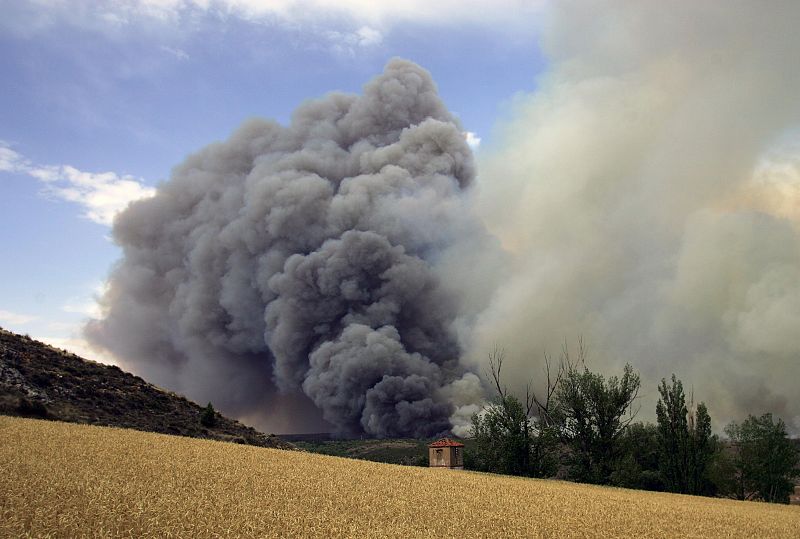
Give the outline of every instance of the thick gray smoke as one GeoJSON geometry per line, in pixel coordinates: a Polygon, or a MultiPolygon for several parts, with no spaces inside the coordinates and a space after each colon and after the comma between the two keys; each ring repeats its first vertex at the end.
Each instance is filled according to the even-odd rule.
{"type": "Polygon", "coordinates": [[[464,191],[474,178],[473,157],[455,118],[444,108],[428,72],[407,61],[392,60],[381,75],[365,86],[362,96],[335,94],[300,106],[288,127],[264,120],[249,120],[224,143],[214,144],[187,158],[152,198],[135,203],[115,220],[114,237],[125,253],[109,280],[109,289],[102,301],[104,316],[86,326],[89,341],[112,352],[122,364],[158,384],[182,392],[275,431],[328,429],[321,417],[340,432],[385,436],[434,434],[451,429],[450,417],[464,417],[464,394],[480,395],[478,378],[459,364],[461,339],[481,301],[481,293],[462,295],[463,282],[441,278],[474,247],[492,248],[491,240],[468,208],[464,191]]]}

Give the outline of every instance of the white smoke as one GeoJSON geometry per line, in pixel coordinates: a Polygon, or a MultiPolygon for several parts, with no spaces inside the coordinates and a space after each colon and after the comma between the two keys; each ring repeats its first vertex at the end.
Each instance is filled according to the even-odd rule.
{"type": "Polygon", "coordinates": [[[800,402],[796,398],[800,376],[800,201],[799,154],[786,144],[800,123],[799,3],[793,2],[697,2],[677,5],[667,2],[625,2],[613,3],[558,2],[551,6],[543,43],[552,65],[539,81],[537,91],[517,101],[512,119],[500,130],[503,139],[485,150],[479,166],[480,214],[514,256],[513,275],[499,290],[475,333],[470,355],[478,359],[498,341],[509,351],[508,368],[512,381],[538,374],[543,349],[557,353],[562,342],[582,334],[591,346],[590,367],[611,374],[628,361],[643,372],[643,418],[652,416],[658,380],[674,372],[708,405],[718,427],[731,419],[772,410],[800,431],[800,402]]]}

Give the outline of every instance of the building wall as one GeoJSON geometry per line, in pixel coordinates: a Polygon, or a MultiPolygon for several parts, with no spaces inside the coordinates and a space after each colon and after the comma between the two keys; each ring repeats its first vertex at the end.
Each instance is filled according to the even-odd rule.
{"type": "Polygon", "coordinates": [[[463,447],[440,447],[436,448],[432,447],[429,450],[429,467],[463,468],[463,447]]]}
{"type": "Polygon", "coordinates": [[[464,447],[452,447],[448,449],[452,450],[451,451],[451,467],[456,468],[463,469],[463,457],[464,447]]]}
{"type": "Polygon", "coordinates": [[[450,467],[450,452],[448,447],[440,447],[438,448],[429,448],[429,463],[430,467],[450,467]]]}
{"type": "Polygon", "coordinates": [[[795,505],[800,505],[800,485],[795,485],[794,488],[794,493],[790,495],[790,504],[795,505]]]}

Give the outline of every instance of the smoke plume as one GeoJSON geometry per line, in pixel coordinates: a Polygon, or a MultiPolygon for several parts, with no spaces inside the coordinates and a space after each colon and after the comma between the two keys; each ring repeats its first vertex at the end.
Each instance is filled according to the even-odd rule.
{"type": "Polygon", "coordinates": [[[480,380],[459,362],[462,338],[486,293],[461,294],[466,277],[445,278],[452,267],[477,245],[492,249],[494,244],[470,209],[465,191],[475,178],[473,157],[458,123],[442,104],[429,74],[410,62],[394,59],[360,96],[333,94],[299,107],[288,128],[266,120],[249,120],[224,143],[211,144],[179,165],[153,198],[133,203],[115,222],[113,234],[124,255],[110,276],[108,291],[102,300],[105,315],[85,328],[91,342],[112,352],[123,365],[151,380],[276,431],[334,428],[341,433],[382,436],[431,435],[451,429],[450,416],[463,417],[463,399],[453,398],[454,388],[480,388],[480,380]]]}
{"type": "Polygon", "coordinates": [[[288,127],[261,120],[248,121],[226,142],[209,146],[179,165],[154,198],[135,203],[115,221],[114,236],[124,252],[103,301],[104,317],[86,327],[90,341],[113,352],[124,365],[156,382],[275,430],[312,430],[332,425],[341,432],[382,436],[431,434],[453,428],[461,434],[484,397],[479,377],[486,355],[497,343],[508,351],[503,375],[509,384],[539,381],[542,351],[557,354],[563,342],[582,335],[590,346],[589,367],[610,375],[629,362],[643,374],[642,419],[652,419],[658,381],[674,372],[708,406],[717,429],[729,420],[772,410],[800,433],[800,361],[800,56],[797,52],[798,2],[693,2],[677,7],[667,2],[553,2],[542,17],[542,45],[550,62],[534,93],[516,99],[492,144],[483,143],[479,178],[459,125],[441,103],[429,75],[412,63],[396,60],[358,96],[334,94],[299,107],[288,127]]]}
{"type": "Polygon", "coordinates": [[[730,420],[772,410],[800,432],[800,330],[800,148],[797,144],[800,119],[800,58],[797,33],[800,5],[796,2],[733,2],[664,2],[555,2],[545,21],[543,43],[551,63],[534,93],[518,99],[500,132],[501,138],[479,163],[480,213],[513,256],[512,277],[503,284],[479,322],[470,351],[476,359],[498,342],[506,347],[509,380],[538,375],[543,349],[557,355],[562,343],[583,335],[590,347],[589,368],[611,374],[628,361],[643,373],[642,419],[653,418],[657,381],[675,372],[709,407],[717,428],[730,420]]]}

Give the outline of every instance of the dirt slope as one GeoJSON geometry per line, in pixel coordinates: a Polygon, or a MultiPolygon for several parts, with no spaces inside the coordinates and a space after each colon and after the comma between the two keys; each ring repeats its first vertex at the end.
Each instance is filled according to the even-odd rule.
{"type": "Polygon", "coordinates": [[[294,449],[293,445],[272,435],[266,435],[217,413],[214,428],[204,427],[200,421],[202,407],[180,395],[165,391],[117,367],[92,362],[27,337],[0,329],[0,414],[44,418],[79,423],[112,426],[169,434],[236,442],[256,446],[294,449]]]}

